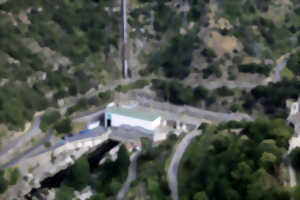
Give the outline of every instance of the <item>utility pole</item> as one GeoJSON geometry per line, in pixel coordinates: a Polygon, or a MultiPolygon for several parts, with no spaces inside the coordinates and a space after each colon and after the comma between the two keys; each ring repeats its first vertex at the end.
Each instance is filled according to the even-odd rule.
{"type": "Polygon", "coordinates": [[[122,2],[121,7],[122,5],[122,34],[123,38],[122,51],[122,68],[123,78],[126,79],[127,79],[128,75],[128,71],[127,54],[127,11],[126,13],[127,7],[127,0],[121,0],[122,2]]]}

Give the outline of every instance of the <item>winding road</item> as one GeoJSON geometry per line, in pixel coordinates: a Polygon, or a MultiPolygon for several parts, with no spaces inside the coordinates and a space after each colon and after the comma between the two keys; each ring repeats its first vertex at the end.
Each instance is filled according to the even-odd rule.
{"type": "Polygon", "coordinates": [[[274,71],[273,82],[277,82],[281,81],[281,71],[285,68],[289,58],[291,54],[292,54],[300,50],[300,47],[297,47],[295,48],[290,52],[283,55],[278,59],[277,58],[276,64],[277,62],[276,68],[275,66],[274,71]]]}
{"type": "Polygon", "coordinates": [[[168,171],[168,178],[169,186],[171,191],[172,197],[173,200],[179,200],[178,191],[178,183],[177,178],[178,174],[178,170],[181,158],[182,158],[189,144],[191,143],[192,139],[196,137],[197,136],[201,135],[201,131],[200,133],[199,130],[195,130],[198,132],[195,132],[195,131],[185,136],[179,144],[173,157],[170,165],[168,171]]]}
{"type": "Polygon", "coordinates": [[[123,185],[117,196],[116,200],[123,200],[125,197],[127,193],[130,188],[131,183],[136,179],[136,175],[137,159],[140,154],[140,151],[136,151],[138,152],[133,153],[130,158],[131,163],[130,164],[128,171],[128,176],[125,183],[123,185]]]}

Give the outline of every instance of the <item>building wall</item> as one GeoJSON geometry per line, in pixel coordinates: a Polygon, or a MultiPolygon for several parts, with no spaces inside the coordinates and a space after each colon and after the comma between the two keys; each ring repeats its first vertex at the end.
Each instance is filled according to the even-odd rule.
{"type": "Polygon", "coordinates": [[[295,102],[291,104],[291,108],[290,115],[294,115],[298,113],[299,111],[299,103],[297,102],[295,102]]]}
{"type": "Polygon", "coordinates": [[[116,114],[112,113],[111,116],[111,126],[114,127],[118,127],[122,125],[137,126],[141,127],[145,129],[152,130],[152,131],[156,129],[160,124],[161,119],[160,117],[153,121],[148,121],[140,119],[134,118],[129,117],[116,114]]]}

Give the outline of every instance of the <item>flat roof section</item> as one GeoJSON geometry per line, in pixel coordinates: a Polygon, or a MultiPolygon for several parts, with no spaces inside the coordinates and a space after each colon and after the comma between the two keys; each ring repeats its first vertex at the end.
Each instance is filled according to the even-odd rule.
{"type": "Polygon", "coordinates": [[[129,109],[118,107],[108,107],[106,111],[113,114],[116,114],[133,118],[141,119],[147,121],[153,121],[160,117],[160,115],[153,113],[149,112],[145,112],[133,109],[129,109]]]}

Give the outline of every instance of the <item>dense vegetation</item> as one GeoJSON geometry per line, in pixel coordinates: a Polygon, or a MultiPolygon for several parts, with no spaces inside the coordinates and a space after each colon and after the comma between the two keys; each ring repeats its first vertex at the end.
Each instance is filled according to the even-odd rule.
{"type": "Polygon", "coordinates": [[[126,179],[129,163],[129,156],[127,151],[124,145],[121,145],[118,153],[118,157],[116,161],[112,161],[108,160],[104,164],[94,171],[92,172],[86,155],[78,159],[68,172],[68,173],[58,189],[57,188],[56,199],[59,200],[66,200],[74,198],[74,191],[76,190],[80,191],[89,185],[90,185],[95,192],[91,199],[97,199],[110,200],[114,199],[117,193],[126,179]]]}
{"type": "Polygon", "coordinates": [[[0,194],[4,193],[6,190],[8,186],[8,181],[5,179],[4,175],[4,171],[1,170],[0,173],[0,194]]]}
{"type": "Polygon", "coordinates": [[[294,168],[296,168],[298,171],[300,168],[300,147],[296,147],[290,154],[291,162],[294,168]]]}
{"type": "Polygon", "coordinates": [[[289,81],[285,80],[277,83],[272,83],[266,86],[257,86],[256,88],[252,89],[250,95],[245,95],[243,98],[245,99],[245,103],[244,105],[249,107],[253,109],[255,104],[259,104],[263,105],[264,112],[271,115],[280,116],[285,117],[287,114],[286,104],[286,100],[291,98],[293,99],[297,99],[299,94],[300,85],[300,81],[296,80],[291,80],[289,81]]]}
{"type": "Polygon", "coordinates": [[[129,192],[127,195],[127,199],[139,199],[145,197],[155,200],[159,200],[164,199],[168,200],[171,199],[169,187],[167,182],[166,171],[166,167],[169,159],[171,155],[172,149],[177,139],[174,134],[170,134],[167,140],[161,144],[157,147],[153,148],[152,143],[148,140],[143,140],[142,145],[142,152],[138,159],[137,166],[137,180],[133,183],[129,192]],[[145,191],[146,194],[141,194],[141,190],[145,191]]]}
{"type": "Polygon", "coordinates": [[[19,85],[11,83],[4,86],[0,88],[0,123],[6,123],[10,129],[14,129],[23,128],[25,121],[31,121],[33,117],[34,112],[47,108],[49,102],[45,98],[40,92],[33,89],[29,87],[19,85]]]}
{"type": "Polygon", "coordinates": [[[140,0],[140,7],[133,9],[130,14],[129,23],[136,31],[131,33],[132,38],[142,38],[153,41],[157,44],[149,54],[145,55],[148,67],[140,73],[144,75],[153,72],[169,77],[182,79],[187,77],[191,73],[203,73],[203,79],[215,74],[215,79],[221,77],[224,70],[224,63],[228,67],[232,65],[244,73],[258,73],[268,76],[273,66],[248,62],[235,63],[235,58],[241,58],[241,61],[247,58],[251,57],[263,64],[266,59],[276,60],[281,55],[289,52],[299,44],[299,22],[300,18],[299,11],[299,1],[292,1],[293,6],[286,8],[287,4],[269,0],[259,1],[255,0],[243,1],[228,0],[224,1],[195,0],[180,2],[165,1],[151,0],[153,1],[140,0]],[[218,57],[215,51],[223,47],[216,44],[212,47],[208,43],[206,35],[216,31],[225,37],[235,37],[243,46],[242,50],[234,49],[225,53],[224,56],[218,57]],[[225,18],[232,26],[229,28],[210,26],[212,21],[216,22],[225,18]],[[187,3],[191,9],[185,11],[184,7],[187,3]],[[154,33],[148,26],[153,23],[154,33]],[[280,8],[281,12],[278,16],[277,8],[280,8]],[[210,9],[215,4],[216,9],[210,9]],[[225,63],[225,59],[230,62],[225,63]],[[198,60],[199,56],[203,59],[198,60]],[[152,13],[155,13],[154,18],[152,13]]]}
{"type": "Polygon", "coordinates": [[[7,189],[9,185],[15,185],[18,181],[20,173],[18,168],[10,168],[6,171],[0,170],[0,194],[4,193],[7,189]],[[6,177],[5,175],[6,172],[6,177]]]}
{"type": "Polygon", "coordinates": [[[295,74],[299,76],[300,74],[300,51],[296,52],[298,53],[292,54],[287,63],[287,67],[295,74]]]}
{"type": "Polygon", "coordinates": [[[164,47],[162,47],[160,51],[157,51],[150,56],[149,65],[146,71],[141,73],[157,72],[161,67],[166,77],[183,79],[187,77],[191,70],[192,56],[193,52],[198,45],[200,41],[196,36],[196,32],[191,32],[185,36],[177,35],[171,38],[169,43],[164,47]]]}
{"type": "Polygon", "coordinates": [[[47,129],[61,118],[61,116],[59,112],[57,111],[51,111],[47,112],[43,115],[40,127],[41,127],[41,130],[45,131],[43,132],[47,131],[47,129]]]}
{"type": "MultiPolygon", "coordinates": [[[[12,129],[23,128],[25,121],[31,121],[34,112],[46,109],[49,105],[56,104],[56,100],[70,96],[75,96],[79,93],[83,94],[93,87],[97,87],[99,83],[105,81],[101,74],[105,69],[108,73],[115,70],[111,63],[108,69],[104,63],[109,61],[108,56],[111,48],[118,49],[120,13],[115,11],[114,13],[104,8],[115,4],[109,0],[101,1],[88,1],[80,0],[75,2],[71,1],[56,1],[46,2],[42,0],[33,0],[23,1],[10,1],[0,5],[0,78],[1,82],[0,95],[0,123],[5,123],[12,129]],[[53,53],[45,49],[40,49],[33,45],[35,41],[42,47],[46,47],[51,49],[53,53]],[[45,96],[50,91],[55,93],[53,97],[46,100],[45,96]],[[46,73],[46,79],[42,79],[40,73],[46,73]],[[65,55],[70,62],[60,59],[65,55]],[[22,13],[26,17],[19,17],[22,13]],[[10,11],[11,15],[5,14],[10,11]]],[[[115,78],[119,75],[114,74],[115,78]]]]}
{"type": "Polygon", "coordinates": [[[292,130],[286,124],[284,120],[278,119],[271,120],[269,119],[259,119],[254,122],[238,122],[215,126],[209,126],[204,129],[204,135],[193,141],[188,150],[184,156],[179,173],[179,184],[181,199],[200,199],[206,196],[210,199],[228,199],[232,200],[236,199],[255,200],[269,200],[277,199],[286,200],[290,199],[290,194],[288,189],[282,186],[279,172],[281,163],[288,146],[288,141],[292,134],[292,130]],[[268,184],[271,180],[272,184],[268,184]]]}
{"type": "Polygon", "coordinates": [[[271,70],[271,67],[269,66],[259,64],[251,63],[252,64],[247,64],[239,65],[238,68],[240,72],[249,73],[257,73],[262,74],[266,76],[268,76],[271,70]]]}
{"type": "Polygon", "coordinates": [[[163,100],[168,101],[174,104],[178,104],[181,105],[183,104],[196,106],[200,105],[201,102],[205,102],[208,105],[215,103],[217,98],[223,97],[232,96],[234,95],[234,91],[226,87],[221,87],[213,91],[211,91],[207,89],[202,86],[198,86],[194,88],[191,87],[181,83],[180,81],[176,80],[166,81],[158,79],[153,79],[152,82],[152,89],[156,92],[157,96],[161,97],[163,100]]]}
{"type": "Polygon", "coordinates": [[[115,199],[116,196],[121,188],[122,185],[125,181],[127,177],[129,164],[130,164],[129,157],[127,150],[124,145],[121,145],[119,150],[118,153],[118,158],[115,162],[109,161],[105,162],[99,169],[99,170],[96,174],[96,178],[92,180],[92,187],[96,192],[95,196],[99,196],[103,197],[100,199],[105,199],[110,200],[115,199]]]}

